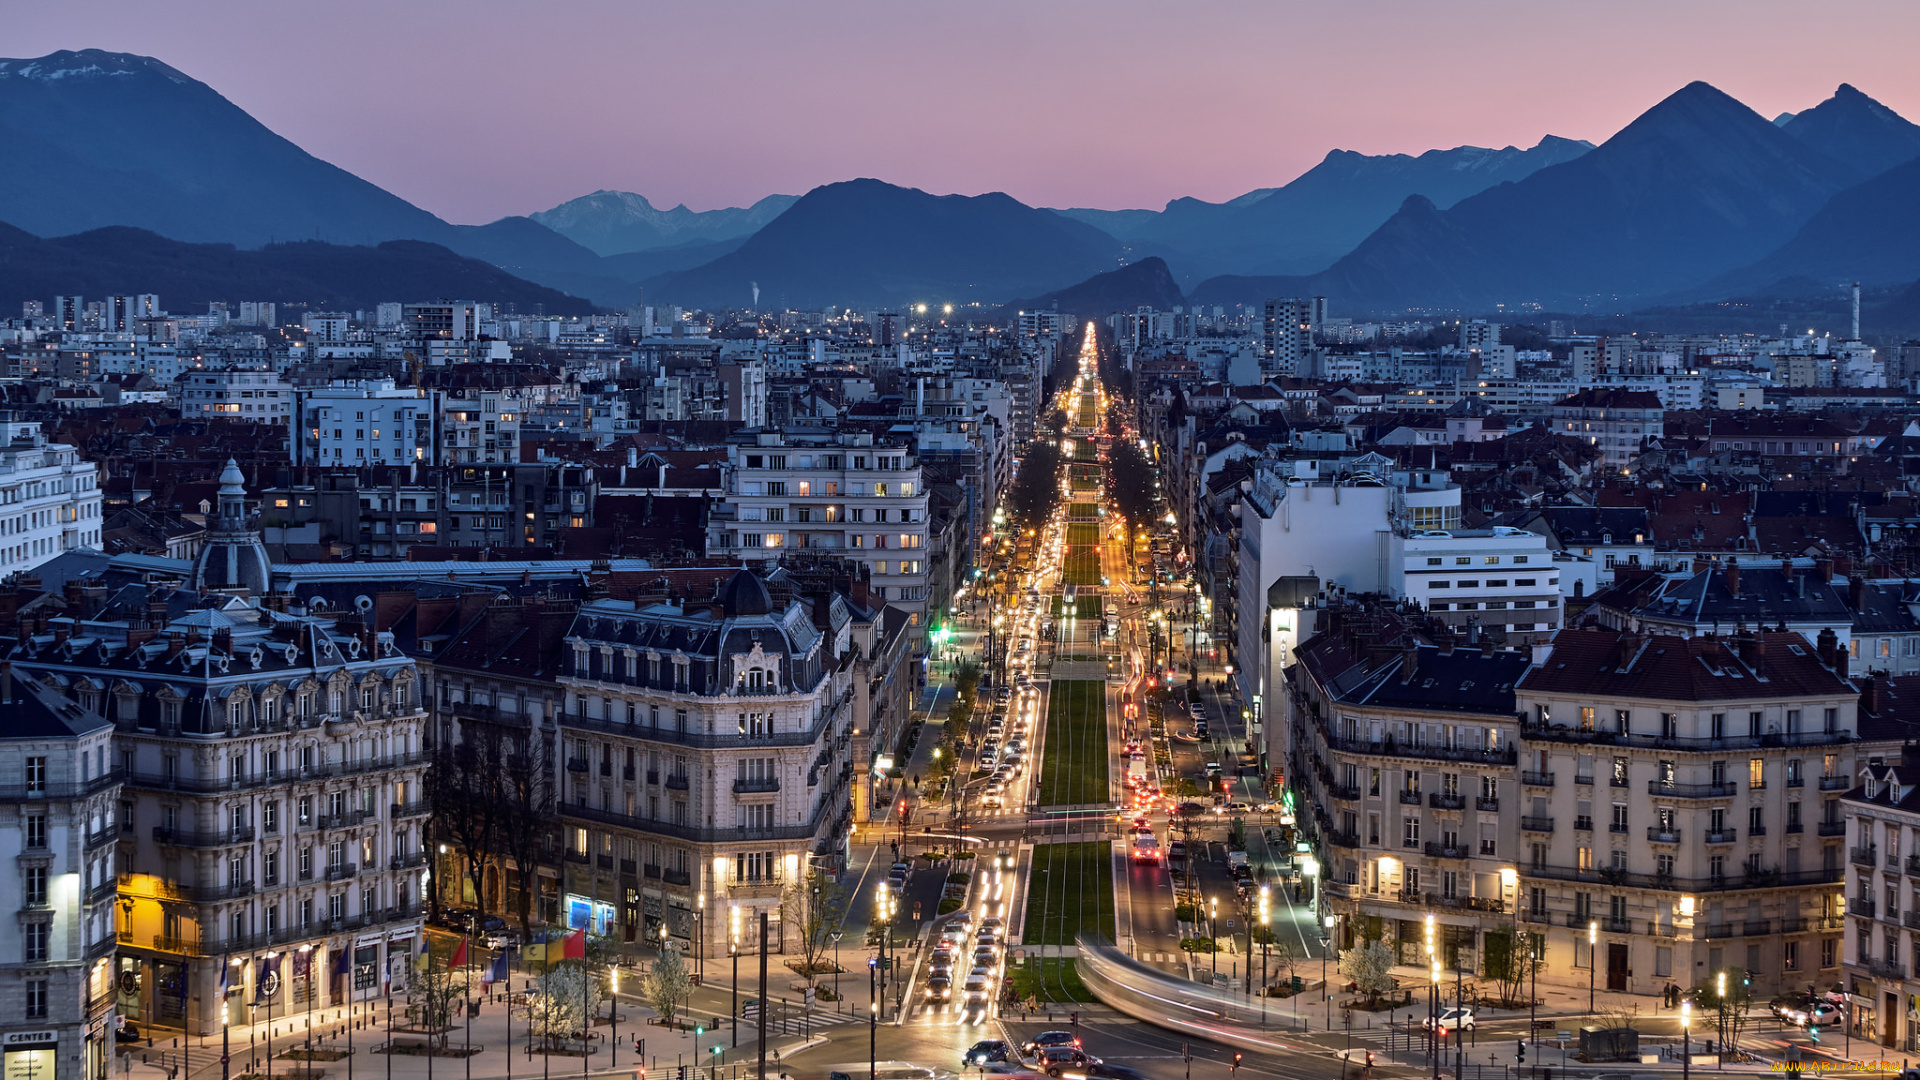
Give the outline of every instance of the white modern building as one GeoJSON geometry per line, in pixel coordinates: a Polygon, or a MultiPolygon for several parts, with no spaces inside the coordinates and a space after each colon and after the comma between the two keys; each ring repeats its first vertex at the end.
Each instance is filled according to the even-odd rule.
{"type": "Polygon", "coordinates": [[[1463,625],[1471,621],[1490,629],[1549,636],[1561,623],[1560,571],[1543,535],[1512,527],[1498,526],[1488,529],[1437,529],[1416,531],[1399,540],[1403,580],[1400,591],[1448,624],[1463,625]]]}
{"type": "Polygon", "coordinates": [[[412,387],[398,387],[392,379],[338,380],[330,387],[295,392],[290,413],[290,459],[297,465],[359,466],[377,464],[411,464],[437,465],[442,463],[440,429],[441,414],[439,393],[412,387]]]}
{"type": "Polygon", "coordinates": [[[179,381],[182,418],[216,418],[258,423],[285,424],[290,414],[294,395],[292,386],[278,373],[264,369],[219,369],[187,372],[179,381]]]}
{"type": "Polygon", "coordinates": [[[709,555],[774,563],[788,548],[825,549],[870,565],[875,597],[910,613],[917,636],[923,632],[927,597],[928,495],[919,461],[903,443],[876,442],[871,434],[792,427],[741,431],[729,439],[725,504],[717,510],[708,542],[709,555]]]}
{"type": "Polygon", "coordinates": [[[28,570],[61,553],[81,547],[98,547],[100,541],[101,499],[97,464],[82,459],[75,446],[47,441],[40,422],[15,420],[10,413],[0,413],[0,489],[0,573],[28,570]]]}

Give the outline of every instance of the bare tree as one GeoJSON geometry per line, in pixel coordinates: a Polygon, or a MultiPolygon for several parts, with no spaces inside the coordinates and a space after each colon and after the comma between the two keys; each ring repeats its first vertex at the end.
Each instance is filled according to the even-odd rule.
{"type": "Polygon", "coordinates": [[[572,1037],[574,1033],[587,1031],[592,1018],[605,999],[601,982],[581,965],[568,964],[551,969],[539,977],[536,990],[530,1001],[532,1030],[540,1035],[545,1046],[551,1047],[572,1037]]]}
{"type": "Polygon", "coordinates": [[[539,880],[537,869],[552,826],[555,804],[553,740],[551,736],[536,730],[511,736],[502,762],[500,814],[503,820],[502,847],[505,855],[512,861],[519,899],[517,914],[524,940],[531,937],[532,905],[539,880]]]}
{"type": "Polygon", "coordinates": [[[1341,953],[1339,961],[1339,972],[1354,983],[1358,991],[1370,1000],[1378,1000],[1392,989],[1393,981],[1391,972],[1394,962],[1393,951],[1380,941],[1369,940],[1341,953]]]}
{"type": "Polygon", "coordinates": [[[781,920],[783,924],[798,928],[800,960],[795,970],[805,978],[811,988],[817,975],[834,970],[824,959],[832,944],[832,936],[843,920],[848,904],[848,891],[823,871],[814,868],[799,881],[790,884],[781,896],[781,920]]]}
{"type": "Polygon", "coordinates": [[[436,748],[434,765],[428,773],[433,802],[434,824],[457,850],[456,856],[472,889],[476,905],[484,907],[484,871],[498,855],[504,823],[499,800],[500,740],[498,733],[486,725],[463,726],[460,740],[436,748]]]}

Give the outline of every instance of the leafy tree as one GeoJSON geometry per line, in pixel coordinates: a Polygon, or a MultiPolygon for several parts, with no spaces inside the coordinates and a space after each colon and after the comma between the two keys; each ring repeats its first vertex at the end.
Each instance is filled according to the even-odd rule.
{"type": "Polygon", "coordinates": [[[1723,996],[1720,991],[1720,973],[1711,974],[1696,992],[1701,1010],[1714,1012],[1717,1029],[1724,1033],[1729,1046],[1737,1048],[1750,1020],[1752,998],[1749,973],[1743,968],[1730,968],[1725,971],[1726,992],[1723,996]]]}
{"type": "Polygon", "coordinates": [[[663,946],[660,954],[642,977],[642,992],[665,1025],[672,1026],[681,1001],[685,999],[691,985],[691,979],[677,944],[669,940],[663,946]]]}
{"type": "Polygon", "coordinates": [[[823,871],[814,869],[784,891],[781,898],[781,920],[784,925],[798,929],[800,962],[796,969],[811,987],[819,974],[832,971],[834,966],[825,958],[833,943],[832,935],[843,923],[848,904],[848,890],[823,871]]]}
{"type": "Polygon", "coordinates": [[[540,976],[530,1002],[531,1028],[547,1048],[562,1045],[576,1033],[586,1031],[590,1020],[605,1001],[603,982],[580,964],[568,964],[550,970],[540,976]]]}
{"type": "Polygon", "coordinates": [[[1339,961],[1339,972],[1353,983],[1359,992],[1370,1000],[1378,1000],[1393,988],[1392,970],[1394,959],[1392,950],[1380,941],[1369,940],[1341,953],[1339,961]]]}

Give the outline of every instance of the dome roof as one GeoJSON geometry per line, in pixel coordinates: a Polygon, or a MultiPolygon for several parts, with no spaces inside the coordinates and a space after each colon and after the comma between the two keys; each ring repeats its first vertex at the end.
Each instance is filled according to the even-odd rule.
{"type": "Polygon", "coordinates": [[[720,599],[724,616],[729,618],[770,614],[773,609],[773,601],[763,582],[749,570],[743,568],[728,580],[722,591],[720,599]]]}

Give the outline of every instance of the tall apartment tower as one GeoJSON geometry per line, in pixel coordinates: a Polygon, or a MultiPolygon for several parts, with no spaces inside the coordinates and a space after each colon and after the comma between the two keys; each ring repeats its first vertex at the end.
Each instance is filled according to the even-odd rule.
{"type": "Polygon", "coordinates": [[[54,312],[59,328],[64,331],[75,331],[81,329],[84,316],[84,301],[81,295],[62,295],[54,297],[54,312]]]}
{"type": "Polygon", "coordinates": [[[1269,299],[1265,304],[1264,344],[1267,370],[1274,373],[1293,374],[1302,370],[1307,356],[1313,345],[1314,333],[1326,318],[1327,304],[1325,297],[1269,299]]]}

